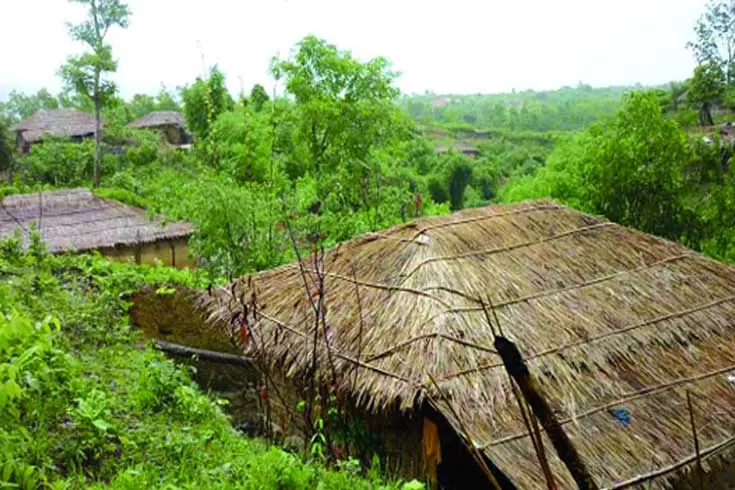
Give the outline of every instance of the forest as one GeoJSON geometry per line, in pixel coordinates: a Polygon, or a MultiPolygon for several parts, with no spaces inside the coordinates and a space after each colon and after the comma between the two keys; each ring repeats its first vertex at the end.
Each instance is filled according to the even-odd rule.
{"type": "MultiPolygon", "coordinates": [[[[502,94],[400,94],[390,61],[382,57],[364,61],[316,36],[305,37],[288,56],[274,58],[270,70],[285,90],[276,96],[260,84],[238,94],[227,91],[227,75],[216,64],[184,86],[123,99],[110,77],[118,65],[102,33],[88,22],[70,28],[70,36],[86,47],[85,54],[70,57],[58,72],[65,85],[62,93],[13,91],[0,105],[0,197],[44,189],[90,187],[99,195],[146,208],[151,213],[195,224],[190,249],[202,265],[198,273],[108,263],[99,257],[55,257],[37,243],[25,252],[15,240],[0,243],[0,481],[22,488],[140,487],[181,488],[349,488],[422,488],[411,483],[392,483],[376,469],[368,474],[351,465],[302,458],[236,435],[217,403],[194,386],[188,373],[142,343],[127,320],[124,296],[145,283],[165,287],[180,284],[203,287],[294,260],[299,251],[331,246],[355,236],[425,216],[444,214],[470,207],[546,198],[682,244],[722,261],[735,262],[735,167],[731,164],[735,135],[726,124],[735,116],[735,82],[732,40],[735,36],[735,5],[713,2],[694,29],[689,48],[699,64],[688,79],[657,87],[638,86],[594,88],[584,84],[545,92],[524,91],[502,94]],[[94,114],[104,129],[82,143],[50,137],[19,154],[11,127],[39,110],[70,107],[94,114]],[[153,111],[180,111],[194,140],[190,148],[174,148],[162,143],[157,132],[129,128],[128,123],[153,111]],[[171,436],[154,440],[148,434],[165,432],[171,436]]],[[[120,0],[82,0],[108,27],[122,31],[134,20],[120,0]]]]}

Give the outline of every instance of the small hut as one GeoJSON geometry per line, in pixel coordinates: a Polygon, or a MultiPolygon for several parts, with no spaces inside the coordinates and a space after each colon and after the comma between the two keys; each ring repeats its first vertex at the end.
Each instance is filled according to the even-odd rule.
{"type": "Polygon", "coordinates": [[[145,210],[108,199],[98,197],[88,190],[81,189],[61,190],[8,196],[0,201],[0,239],[8,238],[20,231],[27,245],[32,229],[37,229],[41,238],[47,245],[52,253],[83,253],[95,250],[112,259],[153,265],[157,261],[176,267],[188,267],[196,265],[188,256],[188,238],[193,232],[191,225],[182,222],[166,223],[158,219],[150,219],[145,210]]]}
{"type": "MultiPolygon", "coordinates": [[[[331,386],[363,414],[370,427],[363,437],[382,437],[393,469],[408,477],[435,475],[444,488],[491,488],[472,455],[480,453],[502,488],[548,488],[532,440],[493,342],[498,327],[518,346],[548,401],[600,488],[628,488],[637,484],[660,490],[700,459],[706,467],[735,442],[735,269],[681,246],[544,200],[466,210],[449,216],[430,217],[351,240],[326,252],[321,260],[311,258],[246,277],[201,297],[213,323],[239,342],[246,354],[263,363],[270,387],[269,418],[293,431],[304,427],[290,409],[302,398],[313,373],[319,386],[331,386]],[[314,322],[316,301],[325,305],[323,321],[314,322]],[[699,447],[695,450],[690,417],[696,421],[699,447]],[[692,394],[693,413],[687,409],[687,392],[692,394]],[[495,315],[485,313],[481,302],[492,306],[495,315]]],[[[558,488],[577,488],[544,433],[542,440],[558,488]]]]}
{"type": "Polygon", "coordinates": [[[435,148],[436,153],[441,154],[447,153],[451,150],[453,150],[473,158],[480,156],[481,154],[480,150],[476,147],[472,145],[464,143],[456,143],[450,146],[448,145],[440,145],[435,148]]]}
{"type": "Polygon", "coordinates": [[[154,111],[128,124],[128,127],[136,129],[143,129],[159,131],[162,140],[171,145],[176,146],[182,146],[191,143],[191,138],[185,128],[185,123],[183,115],[179,112],[175,111],[154,111]]]}
{"type": "Polygon", "coordinates": [[[19,153],[27,153],[32,145],[40,142],[43,136],[49,136],[67,138],[73,142],[80,142],[87,138],[94,138],[96,131],[96,123],[94,115],[73,109],[64,108],[60,109],[41,110],[30,116],[9,130],[16,133],[16,143],[19,153]]]}

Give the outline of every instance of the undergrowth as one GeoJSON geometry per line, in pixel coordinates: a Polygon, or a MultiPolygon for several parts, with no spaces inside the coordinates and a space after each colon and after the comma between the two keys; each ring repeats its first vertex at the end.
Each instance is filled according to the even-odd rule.
{"type": "Polygon", "coordinates": [[[383,484],[377,468],[367,475],[345,463],[337,465],[342,471],[330,470],[258,440],[247,439],[234,430],[220,406],[223,402],[211,399],[192,382],[189,372],[150,347],[129,325],[125,315],[127,294],[146,283],[160,286],[195,285],[196,279],[190,273],[164,268],[144,268],[110,263],[99,257],[49,257],[36,236],[28,250],[23,252],[19,240],[0,242],[0,488],[51,489],[93,488],[132,489],[149,488],[172,489],[218,488],[247,489],[325,489],[400,488],[401,483],[383,484]]]}

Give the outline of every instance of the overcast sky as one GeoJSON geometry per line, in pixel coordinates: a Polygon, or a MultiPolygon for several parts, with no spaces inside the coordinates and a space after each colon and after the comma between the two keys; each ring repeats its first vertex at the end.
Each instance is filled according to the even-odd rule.
{"type": "MultiPolygon", "coordinates": [[[[687,78],[695,65],[685,43],[692,38],[694,23],[704,9],[705,0],[309,0],[127,0],[133,13],[128,30],[117,30],[108,37],[120,67],[115,77],[125,97],[141,92],[155,93],[162,83],[171,88],[191,82],[202,70],[202,55],[206,65],[218,63],[227,76],[230,89],[237,94],[242,84],[248,92],[253,83],[262,83],[270,93],[274,85],[267,71],[272,55],[287,55],[295,42],[312,33],[363,59],[385,55],[402,74],[398,83],[403,92],[484,93],[529,89],[551,89],[582,82],[595,86],[627,84],[656,84],[687,78]]],[[[81,48],[69,40],[64,22],[79,19],[80,9],[64,0],[0,0],[4,3],[0,20],[0,46],[4,46],[0,68],[0,101],[13,89],[32,92],[44,86],[55,92],[61,88],[56,72],[67,56],[81,48]]]]}

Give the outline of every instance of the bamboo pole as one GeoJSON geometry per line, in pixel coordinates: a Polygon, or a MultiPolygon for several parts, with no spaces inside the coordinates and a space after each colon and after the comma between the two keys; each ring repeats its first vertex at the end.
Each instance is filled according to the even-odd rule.
{"type": "Polygon", "coordinates": [[[703,480],[704,474],[701,458],[699,441],[697,431],[694,414],[690,391],[688,389],[686,392],[687,403],[695,450],[697,481],[699,490],[704,490],[704,484],[703,480]]]}
{"type": "Polygon", "coordinates": [[[157,349],[172,355],[184,357],[190,357],[195,356],[202,360],[232,365],[248,366],[252,364],[252,360],[250,358],[233,354],[194,348],[161,340],[157,340],[154,345],[157,349]]]}
{"type": "Polygon", "coordinates": [[[560,458],[568,469],[580,490],[598,490],[597,486],[576,449],[558,421],[551,408],[542,395],[524,362],[520,352],[513,342],[502,336],[495,336],[494,345],[503,360],[506,369],[520,389],[524,397],[551,440],[560,458]]]}

